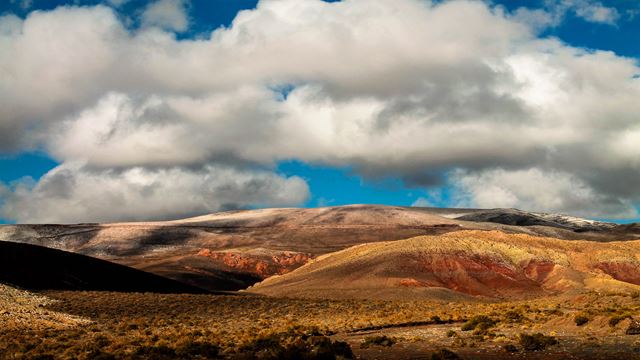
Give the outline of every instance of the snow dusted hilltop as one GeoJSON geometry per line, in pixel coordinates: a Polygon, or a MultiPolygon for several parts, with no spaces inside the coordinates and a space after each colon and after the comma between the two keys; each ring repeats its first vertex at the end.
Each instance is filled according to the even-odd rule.
{"type": "Polygon", "coordinates": [[[565,215],[552,213],[532,212],[523,211],[518,209],[492,209],[488,210],[476,210],[468,214],[459,217],[456,219],[477,222],[490,222],[508,225],[525,226],[532,226],[536,225],[568,229],[579,232],[596,231],[594,232],[610,230],[616,227],[617,224],[598,221],[565,215]]]}

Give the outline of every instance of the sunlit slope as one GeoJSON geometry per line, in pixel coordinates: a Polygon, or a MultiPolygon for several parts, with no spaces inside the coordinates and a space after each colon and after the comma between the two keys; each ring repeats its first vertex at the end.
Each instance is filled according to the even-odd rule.
{"type": "Polygon", "coordinates": [[[251,292],[277,296],[414,298],[419,296],[449,299],[453,294],[495,298],[526,298],[546,295],[593,290],[602,291],[640,291],[640,241],[602,243],[587,241],[570,241],[519,234],[510,234],[498,231],[460,231],[434,236],[421,236],[405,240],[358,245],[342,251],[326,255],[286,275],[272,277],[251,288],[251,292]]]}

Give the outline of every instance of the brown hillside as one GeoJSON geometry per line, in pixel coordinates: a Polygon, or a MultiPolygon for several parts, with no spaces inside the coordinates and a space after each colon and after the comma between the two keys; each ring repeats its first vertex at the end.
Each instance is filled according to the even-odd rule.
{"type": "Polygon", "coordinates": [[[493,231],[460,231],[436,236],[421,236],[405,240],[358,245],[345,250],[324,256],[286,275],[272,277],[252,287],[249,291],[266,295],[341,298],[345,297],[368,298],[394,298],[437,297],[445,299],[470,295],[491,298],[526,298],[571,292],[594,291],[640,291],[640,241],[600,243],[587,241],[569,241],[493,231]]]}

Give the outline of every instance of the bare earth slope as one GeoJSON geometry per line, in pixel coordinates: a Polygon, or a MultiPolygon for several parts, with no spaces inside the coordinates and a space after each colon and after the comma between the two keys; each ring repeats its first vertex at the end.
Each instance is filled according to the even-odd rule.
{"type": "MultiPolygon", "coordinates": [[[[486,210],[417,208],[367,205],[307,209],[268,209],[225,212],[176,221],[135,223],[57,225],[18,225],[0,226],[0,240],[28,243],[79,253],[115,262],[212,290],[233,290],[242,289],[272,275],[285,274],[303,265],[313,258],[360,244],[409,238],[422,235],[434,235],[463,229],[498,230],[568,239],[583,239],[606,241],[639,238],[640,232],[636,228],[568,226],[552,219],[545,222],[529,221],[520,224],[509,221],[513,216],[483,216],[486,210]]],[[[518,217],[540,218],[532,213],[519,212],[518,217]]],[[[492,213],[513,213],[513,209],[494,209],[492,213]]]]}
{"type": "Polygon", "coordinates": [[[470,295],[483,297],[516,299],[590,290],[599,290],[628,292],[640,290],[640,241],[612,242],[569,241],[493,231],[461,231],[435,236],[422,236],[404,240],[360,245],[322,257],[286,275],[272,277],[252,287],[249,291],[266,295],[332,298],[387,298],[402,299],[421,297],[449,300],[470,295]]]}

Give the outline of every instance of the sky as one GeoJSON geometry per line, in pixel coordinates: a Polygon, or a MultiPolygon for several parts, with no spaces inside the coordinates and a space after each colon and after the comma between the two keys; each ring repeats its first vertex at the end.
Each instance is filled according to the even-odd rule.
{"type": "Polygon", "coordinates": [[[358,203],[416,206],[493,208],[508,207],[624,222],[640,220],[640,2],[634,0],[486,1],[454,0],[346,0],[340,1],[298,0],[3,0],[0,4],[0,223],[68,223],[172,219],[237,208],[330,206],[358,203]]]}

